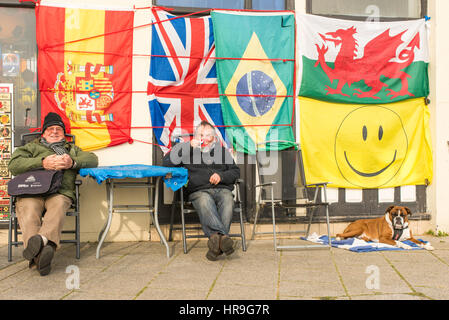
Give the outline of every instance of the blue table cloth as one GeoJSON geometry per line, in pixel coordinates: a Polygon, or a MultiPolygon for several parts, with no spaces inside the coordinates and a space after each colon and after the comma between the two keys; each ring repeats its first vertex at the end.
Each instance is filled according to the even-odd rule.
{"type": "Polygon", "coordinates": [[[137,164],[131,165],[102,166],[95,168],[84,168],[80,169],[79,174],[83,177],[90,176],[96,180],[99,185],[105,180],[111,178],[119,179],[126,178],[140,178],[162,176],[166,185],[174,191],[179,189],[186,184],[188,177],[187,169],[179,167],[167,167],[147,165],[137,164]],[[165,178],[165,176],[170,173],[172,178],[165,178]]]}

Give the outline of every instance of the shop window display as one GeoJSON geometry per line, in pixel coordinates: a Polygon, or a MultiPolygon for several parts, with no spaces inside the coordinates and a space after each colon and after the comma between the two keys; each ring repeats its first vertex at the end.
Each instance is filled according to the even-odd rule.
{"type": "MultiPolygon", "coordinates": [[[[35,18],[34,9],[26,8],[1,7],[0,14],[0,85],[11,84],[13,89],[12,114],[13,123],[11,123],[14,133],[15,147],[20,143],[20,135],[25,132],[29,132],[29,128],[35,127],[39,126],[38,89],[37,91],[37,52],[35,26],[35,18]]],[[[2,121],[1,125],[5,125],[2,121]]]]}
{"type": "Polygon", "coordinates": [[[20,137],[22,133],[29,132],[29,129],[39,126],[39,117],[37,79],[37,51],[35,29],[35,17],[33,8],[4,7],[0,5],[0,222],[6,222],[9,218],[10,199],[7,190],[7,183],[12,178],[7,166],[12,150],[20,144],[20,137]]]}

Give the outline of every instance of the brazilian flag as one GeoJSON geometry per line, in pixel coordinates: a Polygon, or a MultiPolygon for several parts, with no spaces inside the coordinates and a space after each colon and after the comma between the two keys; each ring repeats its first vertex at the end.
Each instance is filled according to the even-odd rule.
{"type": "Polygon", "coordinates": [[[294,92],[293,84],[295,61],[295,23],[293,13],[242,13],[215,10],[211,12],[215,42],[217,59],[216,63],[219,93],[227,135],[236,150],[240,152],[254,154],[257,143],[269,140],[282,140],[288,143],[271,144],[271,149],[282,149],[292,146],[291,142],[295,142],[292,128],[294,92]]]}

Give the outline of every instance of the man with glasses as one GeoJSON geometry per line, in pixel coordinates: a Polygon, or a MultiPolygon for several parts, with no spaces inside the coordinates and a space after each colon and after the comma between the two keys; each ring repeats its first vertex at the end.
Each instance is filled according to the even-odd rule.
{"type": "Polygon", "coordinates": [[[66,213],[75,199],[75,180],[79,169],[85,167],[97,167],[98,159],[94,153],[82,151],[79,147],[67,142],[65,138],[66,128],[61,118],[58,114],[50,112],[44,119],[41,137],[34,140],[16,149],[12,155],[8,167],[12,175],[18,175],[35,169],[56,170],[64,170],[62,184],[57,193],[43,197],[38,196],[30,197],[18,197],[16,204],[16,213],[22,233],[24,245],[23,257],[30,262],[30,269],[35,264],[41,276],[49,274],[51,270],[51,263],[56,249],[60,247],[60,239],[66,213]],[[45,209],[45,218],[41,218],[45,209]]]}
{"type": "Polygon", "coordinates": [[[198,214],[204,233],[208,238],[208,251],[206,255],[207,259],[214,261],[223,253],[230,256],[234,251],[234,241],[228,236],[233,215],[234,203],[232,192],[235,182],[240,176],[240,169],[235,163],[230,154],[219,142],[215,134],[215,128],[208,122],[202,121],[195,130],[194,136],[190,142],[181,143],[175,146],[163,159],[163,166],[182,166],[187,169],[189,178],[185,190],[186,195],[198,214]]]}

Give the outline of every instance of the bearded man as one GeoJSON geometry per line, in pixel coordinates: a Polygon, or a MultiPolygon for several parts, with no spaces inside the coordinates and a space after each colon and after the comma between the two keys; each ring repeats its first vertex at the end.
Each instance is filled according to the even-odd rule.
{"type": "Polygon", "coordinates": [[[178,144],[163,158],[163,166],[182,166],[188,170],[188,181],[185,187],[185,194],[197,212],[204,234],[209,238],[208,245],[207,259],[214,261],[223,253],[230,256],[234,251],[234,241],[229,237],[229,233],[234,207],[234,203],[232,191],[236,181],[240,176],[240,169],[235,163],[228,150],[219,143],[213,125],[203,120],[195,130],[193,138],[188,142],[178,144]]]}

